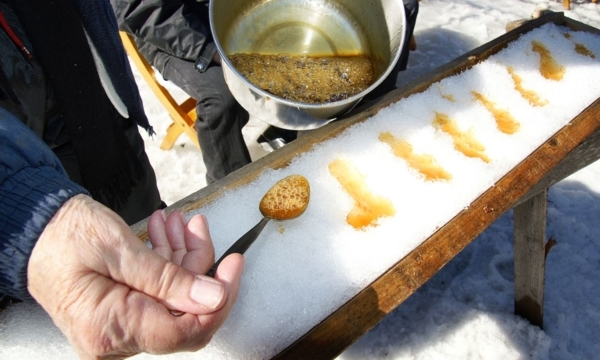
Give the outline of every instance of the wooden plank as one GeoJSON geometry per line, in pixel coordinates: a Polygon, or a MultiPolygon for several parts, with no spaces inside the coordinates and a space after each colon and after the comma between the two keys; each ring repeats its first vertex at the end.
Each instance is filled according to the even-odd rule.
{"type": "Polygon", "coordinates": [[[518,200],[515,206],[523,202],[528,200],[545,189],[564,179],[570,175],[600,159],[600,129],[589,137],[579,146],[565,157],[562,161],[547,174],[535,185],[531,189],[528,193],[518,200]]]}
{"type": "Polygon", "coordinates": [[[515,284],[515,314],[520,315],[535,325],[543,328],[543,312],[545,269],[546,220],[547,202],[547,189],[541,192],[527,201],[522,203],[514,208],[514,254],[515,284]]]}

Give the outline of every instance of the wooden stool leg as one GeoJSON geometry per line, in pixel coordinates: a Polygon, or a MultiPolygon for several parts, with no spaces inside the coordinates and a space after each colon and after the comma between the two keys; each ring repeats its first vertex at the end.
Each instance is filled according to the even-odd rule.
{"type": "Polygon", "coordinates": [[[171,117],[173,121],[167,132],[167,136],[163,141],[160,147],[164,150],[172,148],[178,136],[185,132],[196,146],[200,148],[194,125],[196,118],[196,114],[195,110],[196,102],[193,98],[189,98],[181,104],[178,104],[166,88],[157,81],[153,67],[147,61],[139,52],[133,39],[130,35],[122,31],[119,31],[124,46],[129,56],[134,63],[144,79],[171,117]]]}
{"type": "Polygon", "coordinates": [[[570,10],[570,0],[563,0],[563,4],[566,9],[569,10],[570,10]]]}
{"type": "Polygon", "coordinates": [[[414,36],[414,35],[410,37],[409,50],[411,51],[415,51],[417,49],[417,45],[416,40],[414,36]]]}
{"type": "Polygon", "coordinates": [[[178,138],[183,132],[182,128],[178,123],[174,122],[172,123],[171,123],[167,130],[167,133],[160,146],[161,150],[167,150],[171,149],[178,138]]]}
{"type": "Polygon", "coordinates": [[[543,327],[543,309],[545,274],[545,250],[547,195],[547,189],[514,208],[514,256],[515,278],[515,314],[523,317],[541,328],[543,327]]]}

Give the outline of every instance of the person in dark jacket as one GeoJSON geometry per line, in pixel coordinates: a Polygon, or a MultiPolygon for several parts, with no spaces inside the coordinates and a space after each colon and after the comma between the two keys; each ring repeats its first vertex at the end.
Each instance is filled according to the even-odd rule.
{"type": "Polygon", "coordinates": [[[118,21],[119,29],[133,35],[139,51],[158,71],[167,80],[171,81],[197,101],[197,120],[195,124],[204,162],[207,169],[206,178],[208,183],[218,180],[251,162],[251,158],[242,134],[242,129],[249,121],[249,114],[236,100],[229,90],[224,78],[219,55],[210,30],[208,7],[209,1],[163,0],[110,0],[118,21]]]}
{"type": "Polygon", "coordinates": [[[85,189],[70,180],[58,159],[39,137],[6,110],[0,108],[0,293],[26,300],[32,297],[46,310],[56,325],[65,335],[81,358],[125,358],[141,352],[162,353],[197,350],[205,346],[228,315],[237,297],[244,258],[239,254],[230,255],[221,263],[214,278],[203,276],[214,263],[214,252],[205,217],[197,214],[187,222],[180,212],[175,211],[166,216],[163,210],[155,211],[149,219],[148,232],[154,251],[148,248],[116,213],[91,198],[85,189]],[[182,316],[174,317],[173,310],[186,313],[182,316]]]}
{"type": "MultiPolygon", "coordinates": [[[[118,34],[112,10],[108,2],[74,2],[77,6],[69,12],[56,12],[55,18],[40,12],[31,1],[0,0],[0,81],[0,105],[12,113],[37,134],[57,154],[72,180],[86,188],[95,199],[114,210],[130,225],[145,218],[155,210],[167,206],[161,201],[154,172],[145,152],[143,140],[137,126],[154,133],[143,110],[141,99],[118,34]],[[79,18],[87,20],[73,31],[73,24],[81,23],[79,18]]],[[[59,6],[50,6],[51,11],[59,6]]]]}

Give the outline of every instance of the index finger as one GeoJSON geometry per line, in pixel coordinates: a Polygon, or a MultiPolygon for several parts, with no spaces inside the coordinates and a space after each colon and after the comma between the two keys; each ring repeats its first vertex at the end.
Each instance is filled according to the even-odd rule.
{"type": "Polygon", "coordinates": [[[181,266],[189,270],[199,274],[205,274],[215,262],[214,249],[211,237],[209,232],[208,223],[206,217],[202,215],[195,215],[188,222],[185,229],[185,243],[187,250],[187,252],[182,259],[181,266]]]}

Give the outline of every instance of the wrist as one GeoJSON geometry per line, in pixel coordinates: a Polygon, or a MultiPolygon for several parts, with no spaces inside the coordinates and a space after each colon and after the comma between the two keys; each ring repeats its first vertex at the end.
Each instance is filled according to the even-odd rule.
{"type": "Polygon", "coordinates": [[[34,247],[45,228],[64,203],[78,194],[85,193],[85,189],[70,181],[66,177],[50,167],[41,167],[39,168],[25,168],[0,185],[0,192],[2,196],[0,210],[0,218],[11,220],[5,222],[0,228],[0,252],[4,254],[10,254],[10,259],[6,261],[0,261],[0,293],[21,299],[31,298],[27,288],[27,275],[28,263],[34,247]]]}

